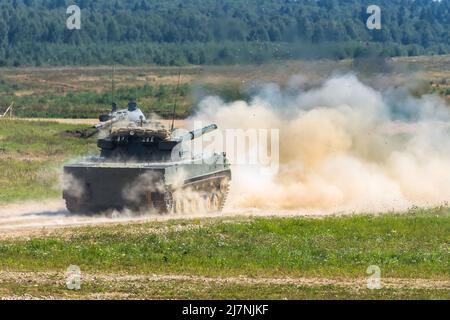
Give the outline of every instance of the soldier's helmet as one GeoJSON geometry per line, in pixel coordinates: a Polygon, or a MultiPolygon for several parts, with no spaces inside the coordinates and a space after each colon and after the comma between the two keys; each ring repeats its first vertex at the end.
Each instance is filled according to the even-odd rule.
{"type": "Polygon", "coordinates": [[[137,104],[134,100],[130,100],[128,104],[128,111],[131,112],[135,111],[138,107],[137,108],[137,104]]]}

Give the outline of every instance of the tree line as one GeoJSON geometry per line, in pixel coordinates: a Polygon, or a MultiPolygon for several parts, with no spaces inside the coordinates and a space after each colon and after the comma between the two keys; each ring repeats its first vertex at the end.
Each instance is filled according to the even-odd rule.
{"type": "Polygon", "coordinates": [[[376,1],[381,10],[381,30],[370,30],[365,26],[368,18],[367,8],[373,1],[357,0],[168,0],[0,0],[0,66],[43,65],[89,65],[117,63],[126,65],[147,64],[168,65],[205,64],[261,63],[277,59],[318,58],[339,59],[371,55],[388,56],[431,54],[444,54],[450,52],[450,0],[433,1],[429,0],[382,0],[376,1]],[[81,8],[81,30],[69,30],[66,26],[66,8],[73,3],[81,8]]]}

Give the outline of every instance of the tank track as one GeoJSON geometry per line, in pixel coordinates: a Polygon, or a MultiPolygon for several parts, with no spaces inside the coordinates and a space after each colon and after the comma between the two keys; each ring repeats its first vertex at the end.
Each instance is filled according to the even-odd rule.
{"type": "Polygon", "coordinates": [[[166,190],[163,198],[153,202],[153,206],[159,213],[173,213],[178,214],[199,212],[206,213],[220,213],[223,209],[226,203],[230,187],[230,179],[227,177],[221,177],[211,182],[201,182],[197,184],[190,184],[176,190],[166,190]]]}
{"type": "Polygon", "coordinates": [[[225,183],[226,185],[224,186],[223,197],[220,206],[220,213],[224,209],[226,202],[227,201],[230,189],[230,181],[228,178],[227,181],[225,183]]]}

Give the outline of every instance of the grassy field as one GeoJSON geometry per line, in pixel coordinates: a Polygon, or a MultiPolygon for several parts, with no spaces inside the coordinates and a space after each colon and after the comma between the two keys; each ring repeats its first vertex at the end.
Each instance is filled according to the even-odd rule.
{"type": "Polygon", "coordinates": [[[450,270],[450,209],[438,208],[430,210],[417,210],[404,214],[369,215],[317,218],[263,218],[201,219],[77,228],[58,230],[28,239],[5,239],[0,241],[0,269],[6,272],[24,272],[30,276],[29,282],[44,283],[37,288],[26,283],[14,286],[14,276],[0,278],[0,295],[25,294],[48,296],[92,297],[96,294],[108,294],[120,299],[120,293],[137,298],[306,298],[448,298],[450,270]],[[71,292],[63,288],[61,275],[69,265],[76,264],[86,275],[86,284],[80,292],[71,292]],[[365,287],[366,270],[369,265],[378,265],[386,287],[380,290],[370,290],[365,287]],[[416,285],[401,284],[399,279],[416,285]],[[435,287],[439,280],[446,284],[435,287]],[[336,279],[328,283],[326,279],[336,279]]]}
{"type": "MultiPolygon", "coordinates": [[[[404,214],[363,215],[319,218],[298,217],[294,218],[208,218],[44,230],[22,237],[0,237],[0,298],[32,297],[43,298],[162,298],[309,299],[377,299],[449,299],[450,259],[450,210],[445,207],[426,210],[416,209],[404,214]],[[83,285],[80,291],[67,290],[65,286],[65,270],[72,264],[79,265],[83,273],[83,285]],[[370,264],[381,268],[383,288],[379,290],[366,289],[366,269],[370,264]]],[[[247,90],[258,81],[274,81],[285,85],[292,74],[299,73],[308,75],[312,85],[329,75],[330,70],[350,70],[355,68],[351,61],[325,61],[318,63],[290,62],[280,65],[192,68],[183,68],[180,90],[176,90],[179,70],[175,68],[136,68],[118,67],[116,73],[116,99],[122,106],[130,96],[136,97],[145,110],[167,117],[176,99],[179,105],[177,117],[183,118],[192,112],[191,105],[204,94],[218,94],[226,100],[245,99],[247,90]]],[[[77,132],[87,129],[86,125],[64,124],[51,122],[1,119],[0,125],[0,204],[61,197],[59,177],[63,163],[79,156],[98,152],[94,137],[87,139],[77,137],[77,132]]],[[[15,115],[26,117],[94,117],[110,108],[110,67],[72,68],[0,69],[0,114],[12,100],[16,104],[15,115]]],[[[402,58],[394,61],[397,67],[389,73],[401,83],[416,71],[425,84],[422,90],[445,96],[450,85],[450,56],[422,58],[402,58]]]]}
{"type": "Polygon", "coordinates": [[[83,139],[75,136],[70,132],[85,129],[86,126],[33,121],[2,119],[0,125],[0,204],[14,201],[60,197],[60,191],[58,186],[61,167],[66,160],[96,151],[95,138],[83,139]]]}
{"type": "MultiPolygon", "coordinates": [[[[106,67],[98,67],[96,68],[28,68],[12,69],[4,68],[0,69],[0,106],[7,106],[14,100],[15,104],[14,112],[17,117],[45,117],[84,118],[97,118],[99,114],[110,111],[111,102],[111,86],[112,68],[106,67]]],[[[188,85],[197,72],[197,68],[164,68],[148,67],[136,68],[118,67],[115,73],[115,95],[114,100],[122,107],[126,106],[127,101],[132,98],[138,100],[144,111],[157,113],[166,117],[176,101],[178,108],[178,117],[186,117],[190,107],[190,100],[188,96],[188,85]],[[181,71],[180,86],[178,86],[178,75],[181,71]]]]}
{"type": "MultiPolygon", "coordinates": [[[[312,86],[337,72],[356,72],[361,80],[371,81],[379,76],[389,76],[395,84],[410,85],[412,79],[423,82],[419,93],[434,93],[440,95],[450,101],[450,56],[429,56],[427,57],[402,57],[383,63],[379,61],[353,61],[349,60],[333,61],[288,61],[264,65],[191,67],[180,68],[143,66],[139,67],[117,67],[115,74],[115,101],[123,108],[130,98],[135,98],[146,113],[152,112],[164,117],[170,117],[175,102],[177,106],[177,118],[184,118],[195,111],[195,106],[202,97],[209,94],[218,95],[227,100],[248,99],[252,88],[262,82],[275,82],[284,87],[293,75],[300,74],[308,79],[308,84],[312,86]],[[181,74],[179,87],[179,73],[181,74]]],[[[97,118],[99,114],[110,111],[112,67],[62,68],[0,68],[0,114],[13,100],[15,104],[14,115],[21,117],[84,118],[97,118]]]]}

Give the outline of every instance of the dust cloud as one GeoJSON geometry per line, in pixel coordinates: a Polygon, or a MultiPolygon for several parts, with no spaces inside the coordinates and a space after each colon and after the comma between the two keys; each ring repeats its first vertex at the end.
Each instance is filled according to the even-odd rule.
{"type": "Polygon", "coordinates": [[[134,182],[127,185],[123,188],[122,193],[123,198],[127,200],[132,203],[139,204],[145,196],[149,193],[153,192],[157,192],[164,193],[164,183],[162,179],[160,174],[152,171],[149,171],[140,175],[134,182]]]}
{"type": "Polygon", "coordinates": [[[76,199],[81,199],[83,196],[85,192],[83,184],[80,180],[76,178],[71,174],[67,173],[63,175],[61,171],[61,173],[59,176],[59,187],[61,190],[65,190],[70,196],[76,199]]]}
{"type": "Polygon", "coordinates": [[[353,73],[331,77],[315,88],[304,89],[305,79],[300,76],[294,76],[284,89],[275,84],[262,85],[249,102],[241,101],[226,103],[217,97],[206,97],[200,102],[196,115],[189,120],[217,123],[220,129],[279,129],[279,170],[272,174],[262,174],[258,165],[233,164],[233,177],[228,209],[317,210],[340,212],[370,212],[408,209],[413,206],[434,206],[446,204],[450,197],[450,141],[449,136],[450,112],[445,102],[432,95],[412,96],[407,88],[387,86],[380,91],[362,83],[353,73]]]}

